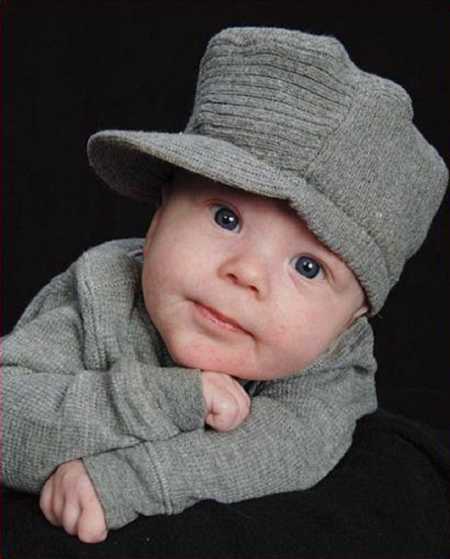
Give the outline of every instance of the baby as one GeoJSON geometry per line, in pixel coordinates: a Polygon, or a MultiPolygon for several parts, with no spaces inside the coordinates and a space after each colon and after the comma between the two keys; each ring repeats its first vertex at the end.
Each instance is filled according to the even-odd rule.
{"type": "Polygon", "coordinates": [[[90,250],[40,292],[3,343],[4,391],[4,483],[24,490],[41,492],[40,507],[49,521],[86,542],[102,541],[110,529],[122,526],[141,514],[175,514],[205,498],[231,502],[277,492],[309,488],[325,477],[348,450],[357,419],[376,410],[372,330],[366,316],[378,313],[407,260],[418,250],[442,199],[449,178],[444,162],[413,125],[410,98],[400,86],[357,69],[337,39],[281,29],[240,28],[226,29],[211,39],[201,63],[194,109],[184,134],[102,131],[89,139],[89,159],[96,172],[116,191],[156,205],[145,240],[114,241],[90,250]]]}

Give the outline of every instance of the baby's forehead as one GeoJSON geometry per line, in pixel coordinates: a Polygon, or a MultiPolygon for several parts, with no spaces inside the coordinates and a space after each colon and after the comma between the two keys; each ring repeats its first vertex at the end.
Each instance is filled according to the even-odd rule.
{"type": "Polygon", "coordinates": [[[200,195],[205,196],[221,194],[247,203],[249,207],[257,207],[262,206],[290,214],[301,221],[303,221],[295,210],[292,209],[288,200],[279,198],[265,196],[252,192],[250,188],[240,187],[229,185],[207,177],[195,174],[189,171],[179,168],[177,168],[173,175],[172,184],[172,188],[183,189],[189,195],[196,196],[200,195]]]}
{"type": "Polygon", "coordinates": [[[274,223],[284,228],[287,235],[291,234],[294,240],[297,234],[307,238],[331,258],[345,265],[340,256],[331,251],[310,229],[307,223],[297,210],[292,207],[288,199],[263,196],[245,189],[231,186],[215,180],[180,169],[175,172],[173,183],[174,187],[182,189],[188,196],[206,198],[224,197],[224,201],[228,201],[235,204],[238,210],[243,210],[245,214],[251,213],[253,219],[264,222],[266,229],[266,234],[270,235],[274,228],[274,223]],[[276,221],[272,220],[275,216],[276,221]]]}

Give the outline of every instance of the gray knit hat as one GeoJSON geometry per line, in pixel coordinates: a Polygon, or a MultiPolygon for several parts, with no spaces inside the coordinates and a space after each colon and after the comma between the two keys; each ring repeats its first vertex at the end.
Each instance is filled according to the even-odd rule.
{"type": "Polygon", "coordinates": [[[373,316],[380,310],[391,288],[397,281],[405,263],[420,247],[443,197],[448,182],[448,172],[443,160],[412,123],[413,113],[410,97],[399,85],[361,70],[352,62],[342,44],[334,38],[275,28],[229,28],[212,37],[201,61],[193,112],[183,133],[108,130],[94,134],[88,141],[88,159],[98,175],[119,192],[143,201],[157,202],[161,184],[170,179],[175,165],[228,185],[266,196],[288,200],[316,236],[350,266],[366,292],[373,316]]]}

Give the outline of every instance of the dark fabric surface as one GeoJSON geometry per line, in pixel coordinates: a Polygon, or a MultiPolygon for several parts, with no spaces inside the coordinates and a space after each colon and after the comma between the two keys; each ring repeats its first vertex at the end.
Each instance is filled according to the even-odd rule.
{"type": "Polygon", "coordinates": [[[381,410],[359,421],[352,448],[334,471],[322,482],[311,490],[276,495],[229,505],[206,501],[176,516],[142,517],[121,530],[110,532],[107,540],[101,544],[87,545],[49,525],[39,510],[37,496],[8,491],[3,495],[4,533],[4,557],[10,559],[40,558],[44,559],[100,558],[104,559],[171,558],[226,558],[281,557],[286,558],[321,557],[446,558],[450,557],[450,449],[444,444],[446,431],[437,432],[426,426],[401,416],[381,410]]]}

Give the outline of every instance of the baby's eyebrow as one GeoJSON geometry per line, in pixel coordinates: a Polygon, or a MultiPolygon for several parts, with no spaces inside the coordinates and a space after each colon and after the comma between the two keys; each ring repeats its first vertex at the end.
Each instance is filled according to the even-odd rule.
{"type": "Polygon", "coordinates": [[[346,287],[351,279],[352,273],[350,269],[341,258],[331,251],[325,249],[321,251],[324,256],[325,261],[329,267],[335,281],[338,287],[340,286],[343,290],[346,287]]]}
{"type": "Polygon", "coordinates": [[[343,260],[337,255],[321,243],[315,247],[315,251],[318,257],[320,257],[331,270],[333,272],[342,276],[348,276],[349,272],[349,269],[343,260]]]}
{"type": "Polygon", "coordinates": [[[329,263],[339,267],[345,269],[346,267],[345,263],[334,253],[331,251],[321,246],[320,251],[320,252],[324,259],[328,261],[329,263]]]}
{"type": "Polygon", "coordinates": [[[331,257],[336,266],[339,267],[340,271],[344,272],[347,275],[351,274],[351,270],[350,269],[344,261],[338,256],[334,253],[331,253],[331,257]]]}

